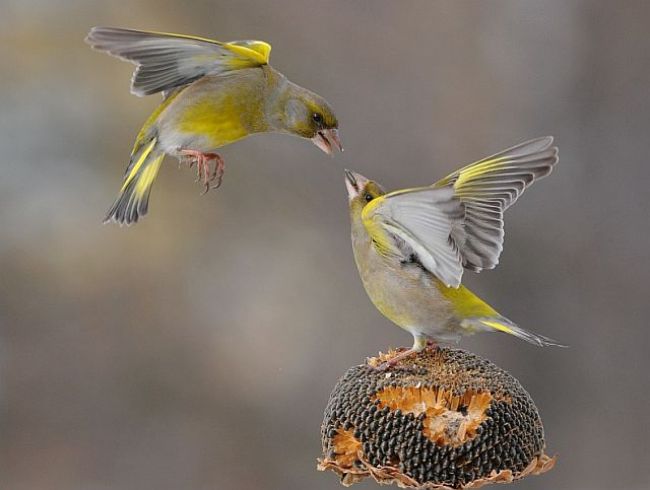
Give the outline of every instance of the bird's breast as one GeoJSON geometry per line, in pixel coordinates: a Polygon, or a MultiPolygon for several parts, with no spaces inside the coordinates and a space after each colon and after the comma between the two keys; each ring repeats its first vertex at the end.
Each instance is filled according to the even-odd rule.
{"type": "Polygon", "coordinates": [[[209,93],[196,99],[194,103],[183,108],[179,116],[178,130],[182,133],[189,135],[199,135],[206,139],[206,143],[213,148],[217,148],[246,137],[250,132],[244,120],[246,115],[246,106],[234,96],[226,95],[211,96],[209,93]]]}
{"type": "Polygon", "coordinates": [[[206,77],[186,88],[164,113],[161,122],[163,137],[167,136],[171,140],[186,142],[176,146],[185,146],[204,151],[210,151],[234,142],[263,129],[262,104],[260,91],[245,79],[206,77]]]}
{"type": "Polygon", "coordinates": [[[448,301],[440,293],[435,283],[435,278],[417,266],[402,264],[398,257],[386,257],[379,254],[370,243],[355,243],[353,238],[353,244],[355,259],[365,288],[370,299],[382,314],[401,327],[411,331],[415,329],[429,329],[445,326],[451,314],[448,301]]]}

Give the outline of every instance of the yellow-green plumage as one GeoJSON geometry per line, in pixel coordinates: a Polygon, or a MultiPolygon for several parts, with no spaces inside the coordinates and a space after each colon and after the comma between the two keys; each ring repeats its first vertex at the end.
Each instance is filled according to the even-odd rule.
{"type": "Polygon", "coordinates": [[[138,96],[162,92],[164,100],[148,119],[137,136],[120,194],[106,218],[122,224],[134,223],[147,212],[149,194],[164,154],[196,163],[207,190],[220,169],[219,184],[223,170],[223,160],[215,153],[217,149],[256,133],[265,132],[279,132],[311,139],[321,150],[331,153],[332,148],[340,148],[337,131],[338,122],[329,104],[320,96],[291,82],[268,64],[271,45],[261,41],[237,41],[226,43],[194,36],[101,27],[90,30],[87,40],[93,47],[137,64],[132,83],[132,92],[138,96]],[[208,176],[209,162],[215,162],[214,175],[208,176]]]}
{"type": "Polygon", "coordinates": [[[123,221],[127,223],[137,222],[138,217],[147,214],[148,201],[151,189],[164,158],[164,153],[160,151],[154,151],[158,138],[152,137],[152,129],[160,114],[175,98],[177,94],[172,94],[163,101],[151,114],[137,135],[131,154],[131,160],[126,170],[124,180],[117,199],[107,214],[106,220],[110,220],[115,216],[122,216],[123,221]]]}
{"type": "Polygon", "coordinates": [[[371,300],[382,314],[413,335],[414,345],[410,352],[423,349],[427,340],[450,341],[481,331],[499,331],[510,334],[539,345],[554,344],[551,340],[524,330],[503,316],[460,283],[464,267],[476,271],[495,267],[498,262],[503,240],[503,213],[533,181],[548,175],[557,161],[557,148],[551,147],[551,137],[527,142],[466,167],[431,186],[385,193],[379,185],[358,174],[346,170],[346,184],[350,200],[351,235],[355,260],[364,286],[371,300]]]}
{"type": "Polygon", "coordinates": [[[456,288],[446,286],[437,280],[436,285],[442,296],[452,304],[455,312],[459,317],[466,318],[477,317],[475,318],[486,317],[495,318],[499,315],[494,309],[463,285],[456,288]]]}

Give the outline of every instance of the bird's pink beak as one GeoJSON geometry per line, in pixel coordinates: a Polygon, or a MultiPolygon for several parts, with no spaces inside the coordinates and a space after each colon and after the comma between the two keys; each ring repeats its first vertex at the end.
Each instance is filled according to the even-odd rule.
{"type": "Polygon", "coordinates": [[[345,169],[345,182],[348,195],[350,201],[357,197],[364,188],[369,181],[370,180],[361,175],[352,171],[345,169]]]}
{"type": "Polygon", "coordinates": [[[311,140],[314,144],[328,155],[332,155],[334,147],[340,151],[344,151],[339,138],[337,129],[333,128],[334,129],[325,129],[319,130],[316,134],[311,140]]]}

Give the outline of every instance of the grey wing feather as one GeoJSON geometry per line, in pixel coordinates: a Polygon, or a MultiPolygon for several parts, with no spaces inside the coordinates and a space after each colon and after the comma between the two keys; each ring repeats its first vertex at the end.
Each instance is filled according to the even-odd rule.
{"type": "Polygon", "coordinates": [[[217,74],[233,69],[232,59],[245,60],[224,47],[224,43],[207,39],[169,34],[108,27],[93,27],[87,36],[86,42],[95,48],[137,65],[131,81],[131,93],[142,96],[160,92],[165,96],[173,89],[190,83],[208,74],[217,74]]]}
{"type": "Polygon", "coordinates": [[[451,174],[434,185],[434,187],[453,186],[456,195],[464,205],[465,213],[463,219],[455,223],[452,233],[452,238],[459,247],[465,267],[478,272],[484,269],[492,269],[497,265],[503,248],[504,232],[503,212],[514,203],[525,190],[534,182],[550,174],[554,166],[558,161],[558,147],[552,147],[553,137],[545,137],[525,142],[465,167],[451,174]]]}
{"type": "Polygon", "coordinates": [[[463,211],[460,201],[454,197],[453,189],[449,187],[437,189],[428,187],[395,192],[385,195],[379,205],[375,206],[369,216],[364,216],[364,220],[369,219],[382,225],[383,229],[396,238],[395,244],[401,253],[403,260],[409,260],[411,254],[415,254],[419,263],[447,285],[457,288],[460,284],[463,271],[459,250],[451,238],[452,223],[461,218],[463,211]]]}

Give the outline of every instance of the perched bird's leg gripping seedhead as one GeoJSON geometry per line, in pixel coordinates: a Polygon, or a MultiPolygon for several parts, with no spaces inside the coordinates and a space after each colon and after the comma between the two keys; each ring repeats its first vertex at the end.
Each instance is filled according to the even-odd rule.
{"type": "Polygon", "coordinates": [[[203,194],[207,193],[212,188],[217,188],[221,185],[225,169],[225,163],[222,157],[216,153],[204,153],[197,150],[181,149],[180,152],[183,156],[189,159],[188,163],[190,168],[196,163],[197,165],[197,182],[201,181],[205,187],[203,194]],[[214,163],[214,167],[211,171],[211,163],[214,163]],[[211,186],[211,183],[216,180],[216,184],[211,186]]]}
{"type": "Polygon", "coordinates": [[[415,336],[412,348],[405,350],[387,361],[386,361],[379,365],[376,369],[381,370],[385,370],[395,365],[404,359],[417,354],[427,348],[436,349],[437,345],[435,341],[427,339],[426,337],[420,336],[415,336]]]}

